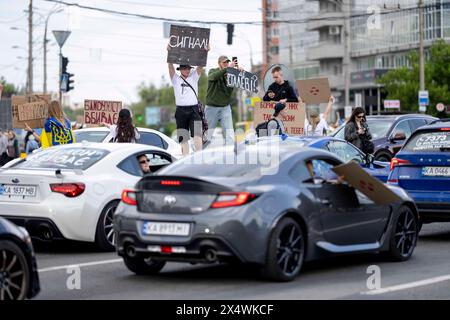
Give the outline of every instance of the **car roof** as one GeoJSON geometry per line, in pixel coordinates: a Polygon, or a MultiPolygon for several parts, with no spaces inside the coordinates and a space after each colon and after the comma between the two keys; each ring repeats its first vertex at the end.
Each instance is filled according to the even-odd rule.
{"type": "Polygon", "coordinates": [[[403,119],[414,118],[425,118],[438,119],[434,117],[429,115],[423,114],[398,114],[396,115],[378,115],[366,116],[367,120],[389,120],[394,121],[403,119]]]}
{"type": "Polygon", "coordinates": [[[437,121],[431,124],[426,125],[418,128],[416,131],[421,130],[421,131],[428,130],[438,129],[445,128],[450,128],[450,119],[443,119],[443,121],[437,121]]]}
{"type": "Polygon", "coordinates": [[[85,141],[80,143],[60,145],[51,148],[87,148],[107,150],[107,151],[114,152],[118,150],[124,151],[125,150],[131,152],[147,150],[163,151],[166,152],[166,151],[158,147],[141,144],[129,143],[99,143],[87,142],[85,141]]]}
{"type": "MultiPolygon", "coordinates": [[[[89,127],[91,128],[86,128],[78,129],[74,130],[75,133],[79,132],[83,132],[100,131],[109,132],[110,130],[109,128],[105,127],[89,127]]],[[[147,128],[139,127],[135,128],[140,132],[148,132],[160,134],[164,134],[156,130],[147,128]]]]}

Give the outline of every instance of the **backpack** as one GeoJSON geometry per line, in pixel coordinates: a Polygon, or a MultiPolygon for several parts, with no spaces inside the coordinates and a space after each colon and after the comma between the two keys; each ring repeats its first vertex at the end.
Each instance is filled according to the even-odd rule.
{"type": "Polygon", "coordinates": [[[258,137],[268,136],[268,123],[273,120],[276,121],[277,125],[277,130],[281,129],[280,128],[280,125],[278,121],[274,118],[271,119],[265,122],[258,124],[255,129],[256,133],[258,137]]]}

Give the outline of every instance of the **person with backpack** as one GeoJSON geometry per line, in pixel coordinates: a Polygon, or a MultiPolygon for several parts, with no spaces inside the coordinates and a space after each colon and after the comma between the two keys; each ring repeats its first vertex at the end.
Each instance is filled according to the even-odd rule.
{"type": "Polygon", "coordinates": [[[286,108],[286,104],[280,102],[275,105],[273,117],[269,120],[258,125],[255,130],[258,137],[269,136],[281,135],[285,135],[285,129],[284,124],[282,119],[287,115],[285,108],[286,108]]]}

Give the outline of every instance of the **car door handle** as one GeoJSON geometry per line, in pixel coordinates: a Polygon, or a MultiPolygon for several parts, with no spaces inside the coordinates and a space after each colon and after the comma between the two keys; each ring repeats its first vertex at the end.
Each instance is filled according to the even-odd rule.
{"type": "Polygon", "coordinates": [[[321,204],[327,206],[331,206],[331,201],[329,199],[325,198],[326,199],[321,199],[320,202],[321,204]]]}

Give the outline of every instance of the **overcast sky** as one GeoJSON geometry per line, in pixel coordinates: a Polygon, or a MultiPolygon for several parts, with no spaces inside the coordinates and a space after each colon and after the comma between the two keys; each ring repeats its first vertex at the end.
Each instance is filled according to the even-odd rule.
{"type": "MultiPolygon", "coordinates": [[[[166,49],[167,39],[163,39],[163,22],[125,17],[70,7],[59,6],[64,10],[51,16],[48,27],[50,40],[48,55],[48,90],[57,91],[58,57],[58,47],[50,30],[68,30],[72,32],[63,48],[63,55],[69,57],[68,71],[75,74],[75,89],[69,93],[71,102],[81,102],[85,99],[97,99],[120,100],[128,103],[138,101],[137,88],[141,82],[161,84],[163,75],[167,79],[166,49]]],[[[236,0],[220,1],[188,0],[66,0],[66,2],[77,3],[88,6],[175,19],[228,22],[261,20],[261,0],[236,0]]],[[[0,0],[0,76],[17,85],[25,86],[26,80],[28,34],[27,14],[23,11],[28,7],[28,0],[0,0]],[[11,30],[12,26],[21,30],[11,30]],[[20,46],[15,50],[11,46],[20,46]]],[[[262,61],[262,34],[260,25],[235,25],[233,45],[226,45],[226,25],[204,25],[211,28],[210,42],[212,48],[208,56],[208,68],[215,67],[220,54],[239,57],[240,62],[246,69],[250,69],[250,45],[253,51],[254,64],[262,61]]],[[[56,4],[42,0],[34,0],[33,5],[37,13],[34,17],[35,28],[34,37],[34,91],[43,91],[43,53],[42,49],[45,17],[56,4]]]]}

